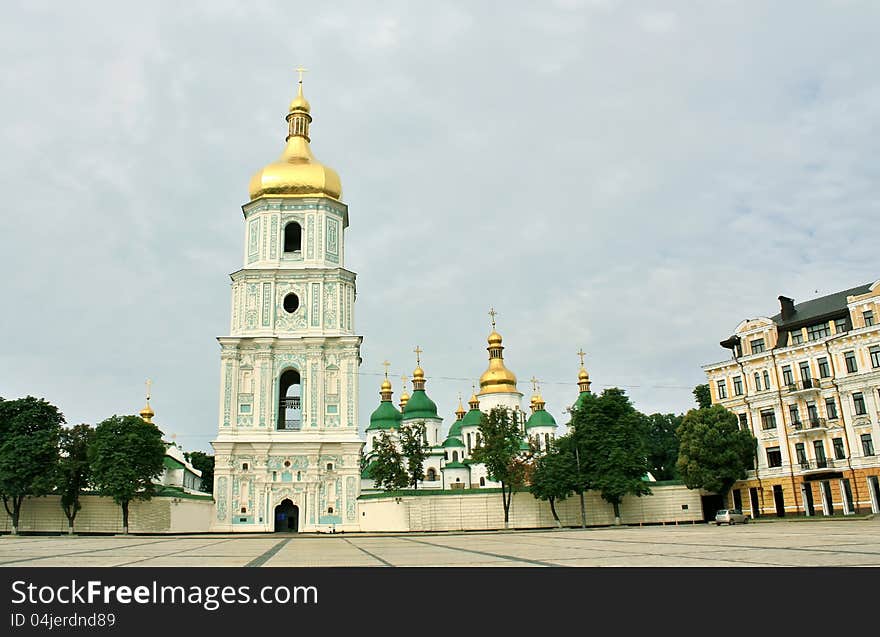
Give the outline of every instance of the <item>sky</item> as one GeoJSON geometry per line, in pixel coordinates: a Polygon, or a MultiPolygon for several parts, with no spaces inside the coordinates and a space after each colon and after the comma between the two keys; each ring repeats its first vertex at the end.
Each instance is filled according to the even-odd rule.
{"type": "Polygon", "coordinates": [[[217,338],[230,330],[230,273],[242,267],[244,228],[241,210],[251,175],[281,153],[298,64],[309,68],[303,85],[312,107],[312,148],[318,159],[339,171],[349,212],[345,266],[357,273],[356,332],[364,336],[360,374],[360,430],[376,406],[384,359],[390,360],[396,402],[402,374],[411,374],[420,345],[428,389],[449,427],[460,392],[465,401],[487,364],[488,310],[494,306],[509,368],[517,374],[526,406],[536,376],[549,410],[561,426],[577,394],[578,350],[583,348],[595,391],[622,386],[641,412],[683,412],[694,406],[692,387],[706,380],[700,366],[730,357],[720,344],[742,319],[776,314],[780,293],[800,301],[880,279],[876,220],[880,214],[880,74],[880,3],[848,1],[577,2],[234,2],[66,3],[30,1],[7,3],[0,29],[0,179],[5,191],[0,233],[5,275],[0,278],[0,397],[44,396],[74,424],[137,411],[144,405],[144,380],[151,378],[157,424],[183,448],[207,450],[217,430],[220,360],[217,338]]]}

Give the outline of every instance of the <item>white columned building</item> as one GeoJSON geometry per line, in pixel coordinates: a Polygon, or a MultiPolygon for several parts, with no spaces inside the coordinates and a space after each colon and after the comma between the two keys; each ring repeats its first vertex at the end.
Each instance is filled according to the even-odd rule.
{"type": "Polygon", "coordinates": [[[362,338],[354,333],[355,274],[344,267],[344,239],[349,210],[341,200],[341,183],[337,172],[315,160],[309,145],[310,105],[303,96],[300,78],[299,91],[289,108],[287,145],[281,157],[255,174],[250,183],[250,201],[242,207],[244,218],[243,268],[232,274],[232,312],[229,336],[220,337],[221,369],[218,434],[212,444],[215,450],[214,514],[213,531],[341,531],[358,529],[357,505],[360,477],[359,463],[362,441],[358,434],[358,371],[362,338]]]}

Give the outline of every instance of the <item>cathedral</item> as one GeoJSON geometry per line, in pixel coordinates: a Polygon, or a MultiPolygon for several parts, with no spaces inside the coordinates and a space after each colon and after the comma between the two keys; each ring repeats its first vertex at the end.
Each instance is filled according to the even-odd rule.
{"type": "MultiPolygon", "coordinates": [[[[231,318],[228,336],[219,337],[221,363],[218,432],[212,444],[215,450],[214,511],[211,530],[227,532],[303,531],[338,532],[359,530],[358,495],[374,487],[361,468],[361,451],[369,463],[377,436],[384,431],[396,438],[402,427],[424,422],[430,453],[421,487],[431,489],[487,488],[495,486],[483,465],[471,462],[473,449],[479,444],[480,415],[499,405],[511,409],[521,425],[524,452],[531,446],[546,450],[558,427],[535,386],[530,415],[523,412],[516,377],[504,364],[502,337],[495,329],[494,310],[488,344],[488,365],[465,410],[460,400],[455,420],[443,437],[437,407],[426,392],[427,379],[416,348],[417,364],[412,377],[412,395],[402,394],[398,407],[392,403],[392,387],[387,375],[380,388],[381,402],[371,416],[365,445],[358,431],[358,372],[362,339],[354,330],[356,274],[345,268],[345,234],[349,218],[338,173],[315,158],[310,147],[311,106],[303,95],[301,72],[297,92],[288,109],[286,145],[278,160],[263,167],[250,179],[249,201],[242,206],[244,236],[243,267],[231,274],[231,318]]],[[[579,381],[581,397],[589,392],[590,381],[582,360],[579,381]]]]}

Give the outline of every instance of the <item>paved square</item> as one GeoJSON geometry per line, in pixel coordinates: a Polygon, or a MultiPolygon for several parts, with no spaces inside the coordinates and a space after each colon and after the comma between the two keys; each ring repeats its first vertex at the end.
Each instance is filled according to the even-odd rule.
{"type": "Polygon", "coordinates": [[[490,532],[380,535],[362,534],[324,536],[271,534],[261,535],[147,536],[18,537],[0,537],[0,566],[180,566],[308,567],[313,566],[532,566],[537,567],[560,566],[880,566],[880,519],[832,520],[769,521],[731,527],[698,525],[490,532]]]}

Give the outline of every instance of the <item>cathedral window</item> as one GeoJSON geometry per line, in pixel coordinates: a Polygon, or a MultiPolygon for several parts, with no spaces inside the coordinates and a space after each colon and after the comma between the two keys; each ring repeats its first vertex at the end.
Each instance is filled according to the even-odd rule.
{"type": "Polygon", "coordinates": [[[249,468],[249,464],[245,462],[246,463],[242,463],[242,469],[243,471],[247,471],[249,468]]]}
{"type": "Polygon", "coordinates": [[[286,312],[290,313],[294,313],[298,308],[300,304],[299,297],[294,293],[289,293],[284,297],[283,306],[286,312]]]}
{"type": "Polygon", "coordinates": [[[297,481],[301,481],[302,477],[301,476],[301,472],[298,471],[296,475],[296,479],[297,481]]]}
{"type": "Polygon", "coordinates": [[[328,471],[332,471],[333,469],[333,464],[331,463],[327,463],[326,468],[328,471]]]}
{"type": "Polygon", "coordinates": [[[457,462],[459,458],[458,457],[458,453],[457,451],[453,451],[452,458],[453,456],[453,462],[457,462]]]}
{"type": "Polygon", "coordinates": [[[285,468],[286,468],[290,467],[290,463],[291,464],[289,460],[285,460],[283,464],[285,468]]]}
{"type": "Polygon", "coordinates": [[[485,477],[480,477],[479,482],[480,486],[485,486],[485,477]]]}
{"type": "Polygon", "coordinates": [[[334,510],[333,507],[328,507],[328,514],[333,514],[334,510]]]}
{"type": "Polygon", "coordinates": [[[299,223],[294,221],[287,224],[284,229],[284,253],[300,252],[302,248],[302,229],[299,223]]]}

